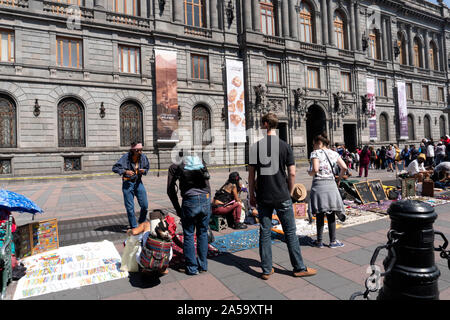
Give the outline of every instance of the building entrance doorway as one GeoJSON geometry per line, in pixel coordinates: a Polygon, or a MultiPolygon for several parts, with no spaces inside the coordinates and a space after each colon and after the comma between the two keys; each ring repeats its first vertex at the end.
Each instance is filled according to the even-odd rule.
{"type": "Polygon", "coordinates": [[[354,151],[357,146],[357,135],[356,124],[344,124],[344,142],[346,147],[350,152],[354,151]]]}
{"type": "Polygon", "coordinates": [[[279,122],[278,127],[278,132],[279,138],[287,143],[288,143],[288,132],[287,123],[283,122],[279,122]]]}
{"type": "Polygon", "coordinates": [[[318,135],[326,131],[326,117],[324,112],[321,107],[316,105],[312,105],[308,110],[306,122],[307,140],[307,145],[308,159],[313,149],[313,138],[318,135]]]}

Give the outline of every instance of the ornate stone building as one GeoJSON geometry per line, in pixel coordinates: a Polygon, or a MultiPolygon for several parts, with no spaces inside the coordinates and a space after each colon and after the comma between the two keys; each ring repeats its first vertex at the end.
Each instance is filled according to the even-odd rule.
{"type": "MultiPolygon", "coordinates": [[[[243,60],[247,129],[259,129],[260,114],[271,109],[280,116],[280,136],[293,146],[297,159],[307,158],[310,141],[315,133],[326,129],[333,141],[353,146],[360,144],[414,143],[425,137],[436,139],[449,132],[447,108],[448,92],[449,9],[442,3],[437,5],[423,0],[401,1],[301,0],[0,0],[0,172],[6,175],[31,175],[110,171],[112,165],[134,140],[142,140],[153,170],[168,168],[174,145],[157,139],[157,117],[155,71],[155,50],[166,49],[177,51],[178,128],[189,133],[189,147],[204,147],[207,159],[218,159],[214,152],[223,153],[225,163],[246,163],[245,148],[257,139],[255,131],[251,130],[246,144],[219,144],[226,139],[227,118],[225,58],[243,60]],[[399,139],[396,90],[397,81],[406,81],[409,138],[406,142],[399,139]],[[367,101],[367,79],[374,79],[376,90],[377,139],[371,142],[367,101]],[[214,134],[203,134],[210,128],[214,134]]],[[[212,165],[226,164],[215,161],[212,165]]]]}

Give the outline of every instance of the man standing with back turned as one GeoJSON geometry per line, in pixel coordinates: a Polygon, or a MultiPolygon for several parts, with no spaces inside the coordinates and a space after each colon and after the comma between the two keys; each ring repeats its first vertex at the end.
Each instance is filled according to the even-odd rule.
{"type": "Polygon", "coordinates": [[[272,223],[272,214],[275,209],[280,220],[288,248],[291,263],[293,267],[293,277],[313,276],[318,272],[314,269],[307,268],[303,262],[298,236],[296,234],[296,227],[291,196],[295,183],[295,161],[291,147],[276,135],[276,129],[278,125],[278,117],[271,112],[262,117],[262,128],[267,131],[267,136],[251,146],[249,158],[249,182],[250,204],[258,208],[260,223],[260,243],[259,248],[262,267],[262,279],[268,280],[274,272],[272,265],[271,231],[272,223]],[[257,173],[257,183],[255,187],[255,173],[257,173]],[[289,171],[286,177],[286,167],[289,171]]]}

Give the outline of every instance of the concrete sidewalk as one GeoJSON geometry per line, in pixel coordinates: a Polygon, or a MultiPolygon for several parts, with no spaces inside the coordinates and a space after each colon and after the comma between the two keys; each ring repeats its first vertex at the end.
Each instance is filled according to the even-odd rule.
{"type": "MultiPolygon", "coordinates": [[[[368,275],[367,270],[370,259],[376,247],[387,242],[386,235],[390,225],[389,217],[363,224],[337,229],[337,238],[345,243],[345,247],[333,249],[327,247],[320,249],[309,246],[302,241],[302,254],[306,265],[318,269],[317,276],[305,278],[295,278],[291,276],[291,266],[286,244],[280,241],[273,244],[273,262],[276,273],[267,281],[260,279],[260,260],[257,248],[224,255],[209,259],[209,272],[196,276],[189,276],[171,269],[168,275],[155,279],[138,274],[131,274],[128,278],[30,298],[28,300],[220,300],[347,300],[355,291],[364,291],[364,282],[368,275]]],[[[10,184],[5,188],[24,194],[38,203],[46,211],[38,219],[58,218],[61,238],[61,246],[97,240],[107,239],[114,242],[120,254],[123,249],[122,242],[125,238],[123,231],[127,224],[127,220],[122,197],[120,177],[85,180],[63,181],[47,181],[34,184],[10,184]],[[69,230],[80,230],[69,234],[77,234],[76,239],[65,237],[69,230]]],[[[166,193],[166,176],[154,177],[144,177],[150,203],[150,209],[172,207],[166,193]]],[[[439,287],[441,299],[450,299],[450,272],[446,262],[436,252],[436,262],[441,272],[439,287]]],[[[450,204],[436,207],[439,216],[435,224],[435,228],[450,237],[450,204]]],[[[213,171],[211,183],[213,192],[224,183],[228,175],[228,171],[213,171]]],[[[309,189],[312,179],[301,168],[295,178],[309,189]]],[[[370,173],[372,179],[392,180],[396,177],[392,173],[372,171],[370,173]]],[[[31,221],[30,214],[14,214],[19,225],[31,221]]],[[[14,281],[8,288],[7,299],[12,299],[16,285],[14,281]]],[[[382,261],[386,255],[386,251],[382,250],[376,264],[382,267],[382,261]]],[[[239,170],[244,178],[248,176],[245,170],[239,170]]],[[[328,239],[326,233],[324,239],[326,244],[328,239]]],[[[225,233],[234,231],[228,228],[225,233]]]]}

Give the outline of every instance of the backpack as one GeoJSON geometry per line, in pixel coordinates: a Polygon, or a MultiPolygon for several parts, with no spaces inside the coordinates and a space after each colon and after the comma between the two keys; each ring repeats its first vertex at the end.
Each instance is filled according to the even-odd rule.
{"type": "Polygon", "coordinates": [[[210,177],[209,173],[206,167],[202,162],[199,157],[195,156],[186,156],[183,160],[179,167],[179,171],[178,173],[180,181],[180,189],[184,190],[188,190],[193,188],[202,189],[207,187],[207,181],[210,177]]]}
{"type": "Polygon", "coordinates": [[[167,268],[169,264],[170,260],[170,253],[172,245],[172,242],[168,242],[153,238],[150,235],[145,242],[142,247],[142,251],[140,255],[140,264],[147,270],[159,270],[167,268]]]}

